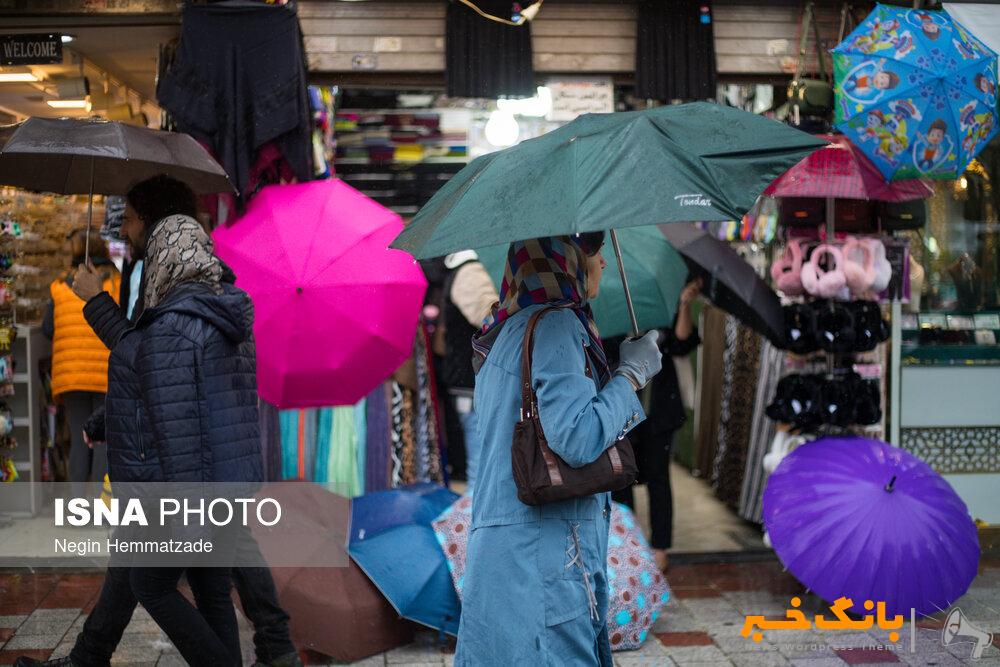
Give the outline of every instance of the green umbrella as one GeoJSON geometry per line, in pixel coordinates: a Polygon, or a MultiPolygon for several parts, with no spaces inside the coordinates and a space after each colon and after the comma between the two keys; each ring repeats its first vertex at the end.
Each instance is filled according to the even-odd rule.
{"type": "Polygon", "coordinates": [[[422,260],[464,249],[506,244],[516,240],[662,223],[740,219],[769,183],[814,150],[828,143],[784,124],[727,106],[699,102],[624,113],[589,114],[542,136],[474,160],[441,188],[392,244],[422,260]]]}
{"type": "MultiPolygon", "coordinates": [[[[688,273],[687,264],[655,226],[622,229],[618,234],[624,263],[629,280],[638,327],[643,330],[671,327],[675,316],[677,304],[688,273]]],[[[624,296],[623,285],[616,271],[606,270],[602,278],[599,298],[592,303],[595,319],[602,336],[608,337],[627,334],[632,331],[632,325],[624,296]]],[[[502,280],[508,250],[508,246],[490,246],[476,252],[498,289],[502,280]]]]}

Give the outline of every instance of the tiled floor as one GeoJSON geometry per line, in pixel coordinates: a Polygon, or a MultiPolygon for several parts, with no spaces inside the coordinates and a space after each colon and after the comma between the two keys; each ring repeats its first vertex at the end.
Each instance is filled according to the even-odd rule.
{"type": "MultiPolygon", "coordinates": [[[[900,650],[886,650],[887,632],[769,631],[759,645],[739,635],[746,613],[782,617],[793,594],[802,597],[802,608],[809,617],[827,606],[809,594],[774,561],[765,562],[674,565],[668,575],[674,594],[641,650],[615,654],[618,667],[669,666],[706,667],[710,665],[824,667],[902,663],[906,665],[943,667],[970,664],[971,644],[941,645],[941,617],[919,620],[915,629],[916,652],[910,653],[911,629],[908,622],[901,631],[900,650]]],[[[30,655],[43,659],[67,654],[102,583],[100,574],[0,572],[0,664],[10,664],[17,655],[30,655]]],[[[985,562],[970,591],[957,604],[971,621],[994,635],[994,645],[987,648],[977,666],[1000,667],[1000,562],[985,562]]],[[[138,610],[115,655],[115,665],[182,666],[183,661],[145,612],[138,610]]],[[[367,667],[385,666],[452,665],[452,647],[439,644],[434,633],[421,633],[418,642],[355,664],[367,667]]],[[[252,643],[246,622],[241,619],[244,657],[248,665],[252,659],[252,643]]],[[[309,664],[324,664],[320,655],[306,654],[309,664]]]]}
{"type": "MultiPolygon", "coordinates": [[[[716,498],[710,487],[704,480],[693,477],[689,471],[676,463],[671,463],[671,484],[675,508],[672,552],[686,553],[705,552],[728,552],[745,550],[748,546],[763,547],[760,531],[743,520],[716,498]]],[[[642,526],[649,528],[649,508],[648,495],[643,485],[635,488],[636,513],[642,526]]]]}

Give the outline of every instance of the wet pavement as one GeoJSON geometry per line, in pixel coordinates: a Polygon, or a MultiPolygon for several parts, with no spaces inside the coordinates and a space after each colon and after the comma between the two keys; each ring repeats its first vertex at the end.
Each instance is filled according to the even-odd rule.
{"type": "MultiPolygon", "coordinates": [[[[805,667],[899,663],[940,666],[973,664],[985,667],[1000,666],[1000,561],[984,561],[970,591],[957,603],[968,620],[995,636],[979,661],[971,662],[972,643],[942,644],[943,613],[918,621],[912,632],[908,621],[899,632],[901,637],[895,645],[888,644],[888,631],[767,631],[760,644],[739,636],[746,614],[783,617],[792,596],[800,596],[807,618],[829,607],[808,593],[773,560],[758,562],[689,564],[673,564],[668,576],[672,589],[672,597],[641,650],[615,653],[616,666],[629,667],[682,665],[692,667],[715,665],[755,666],[790,665],[805,667]],[[909,651],[913,640],[917,651],[909,651]]],[[[103,576],[98,573],[8,571],[0,572],[0,664],[10,664],[19,654],[44,659],[66,655],[95,601],[103,576]]],[[[138,609],[114,657],[115,665],[179,666],[185,663],[145,611],[138,609]]],[[[419,633],[415,643],[355,664],[370,666],[382,665],[452,665],[453,646],[439,644],[436,633],[419,633]]],[[[245,664],[252,664],[252,643],[249,625],[240,617],[245,664]]],[[[321,655],[304,653],[307,664],[329,664],[321,655]]]]}

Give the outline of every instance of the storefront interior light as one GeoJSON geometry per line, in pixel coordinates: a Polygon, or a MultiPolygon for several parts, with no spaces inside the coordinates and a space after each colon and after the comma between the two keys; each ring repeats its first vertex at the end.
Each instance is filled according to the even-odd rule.
{"type": "Polygon", "coordinates": [[[495,147],[501,148],[511,146],[516,143],[520,132],[519,126],[513,114],[508,111],[498,110],[491,113],[484,130],[486,140],[495,147]]]}
{"type": "Polygon", "coordinates": [[[46,103],[51,107],[57,109],[81,109],[90,110],[90,102],[86,99],[59,99],[57,100],[47,100],[46,103]]]}
{"type": "Polygon", "coordinates": [[[966,190],[968,187],[968,181],[966,177],[962,176],[959,180],[959,186],[961,190],[966,190]]]}
{"type": "Polygon", "coordinates": [[[547,116],[551,112],[552,106],[552,100],[550,88],[543,86],[537,88],[536,96],[530,98],[516,99],[501,99],[497,101],[497,106],[500,111],[508,112],[515,115],[541,117],[547,116]]]}
{"type": "Polygon", "coordinates": [[[39,78],[31,72],[0,72],[0,83],[27,83],[39,81],[39,78]]]}
{"type": "Polygon", "coordinates": [[[74,41],[75,37],[74,35],[64,34],[62,36],[61,34],[61,39],[62,43],[66,44],[71,42],[74,41]]]}

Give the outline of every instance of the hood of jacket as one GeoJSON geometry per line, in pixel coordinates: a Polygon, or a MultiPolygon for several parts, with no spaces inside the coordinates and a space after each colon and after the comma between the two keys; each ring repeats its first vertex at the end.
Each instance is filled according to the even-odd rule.
{"type": "Polygon", "coordinates": [[[173,290],[164,303],[143,313],[143,319],[151,319],[166,313],[178,313],[188,315],[202,319],[215,327],[234,343],[242,343],[252,336],[254,317],[253,305],[249,295],[229,282],[224,280],[222,286],[223,290],[222,294],[216,294],[206,285],[194,283],[181,285],[173,290]]]}

